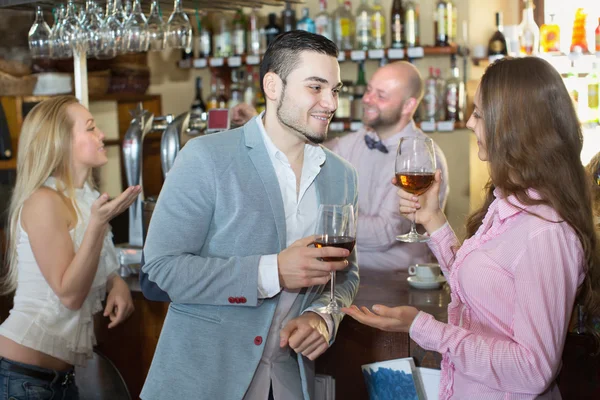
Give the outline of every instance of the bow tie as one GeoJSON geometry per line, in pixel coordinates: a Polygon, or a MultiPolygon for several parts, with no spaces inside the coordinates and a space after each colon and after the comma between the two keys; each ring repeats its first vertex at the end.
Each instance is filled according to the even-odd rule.
{"type": "Polygon", "coordinates": [[[368,148],[371,149],[376,149],[382,152],[383,153],[388,153],[388,149],[387,148],[381,141],[382,140],[376,140],[370,136],[365,134],[364,139],[365,137],[365,142],[368,148]]]}

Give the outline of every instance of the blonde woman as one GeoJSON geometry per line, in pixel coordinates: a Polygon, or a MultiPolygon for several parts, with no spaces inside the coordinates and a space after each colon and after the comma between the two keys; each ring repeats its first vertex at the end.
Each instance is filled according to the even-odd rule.
{"type": "Polygon", "coordinates": [[[95,343],[92,314],[102,310],[101,302],[108,291],[104,315],[110,317],[109,329],[118,325],[133,312],[132,300],[126,283],[115,273],[118,265],[108,221],[128,208],[140,192],[140,187],[130,187],[114,200],[92,189],[91,170],[107,163],[107,157],[103,144],[104,134],[98,129],[90,112],[71,96],[60,96],[41,102],[32,110],[24,121],[20,138],[17,168],[17,181],[10,204],[7,270],[2,277],[2,292],[9,293],[16,289],[13,308],[9,316],[0,326],[0,399],[79,399],[73,372],[74,365],[84,365],[92,353],[92,347],[95,343]]]}

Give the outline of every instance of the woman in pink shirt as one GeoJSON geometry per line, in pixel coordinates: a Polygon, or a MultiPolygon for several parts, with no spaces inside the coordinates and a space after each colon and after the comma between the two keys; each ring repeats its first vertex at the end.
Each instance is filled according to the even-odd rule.
{"type": "Polygon", "coordinates": [[[400,211],[404,214],[415,213],[416,221],[424,226],[431,237],[429,245],[439,262],[452,290],[452,301],[448,308],[448,323],[437,322],[433,316],[408,306],[391,308],[375,305],[372,311],[354,306],[343,311],[361,322],[384,330],[409,332],[412,339],[422,347],[443,354],[439,399],[561,399],[555,380],[560,370],[561,356],[575,299],[585,307],[588,328],[600,310],[600,249],[595,234],[589,180],[581,163],[582,133],[574,107],[560,75],[551,65],[541,58],[504,59],[491,65],[483,76],[474,101],[474,111],[466,126],[477,136],[479,159],[488,162],[491,177],[484,205],[470,217],[467,223],[468,238],[461,246],[439,206],[440,173],[429,191],[418,198],[399,189],[400,211]]]}

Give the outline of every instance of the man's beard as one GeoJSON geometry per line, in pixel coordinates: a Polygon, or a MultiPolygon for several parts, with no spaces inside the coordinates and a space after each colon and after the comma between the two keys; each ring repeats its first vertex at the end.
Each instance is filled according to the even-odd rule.
{"type": "Polygon", "coordinates": [[[286,97],[285,84],[282,90],[283,94],[277,105],[276,115],[279,122],[283,125],[296,132],[300,135],[304,137],[310,142],[314,144],[320,144],[324,142],[327,136],[327,130],[320,136],[318,136],[308,128],[308,126],[294,119],[294,116],[289,116],[287,106],[284,110],[284,103],[287,104],[286,97]]]}
{"type": "Polygon", "coordinates": [[[364,125],[374,129],[381,128],[390,127],[396,125],[400,120],[402,116],[402,110],[404,105],[404,101],[399,107],[396,113],[390,116],[382,116],[382,112],[379,112],[379,115],[375,118],[371,120],[367,121],[363,120],[364,125]]]}

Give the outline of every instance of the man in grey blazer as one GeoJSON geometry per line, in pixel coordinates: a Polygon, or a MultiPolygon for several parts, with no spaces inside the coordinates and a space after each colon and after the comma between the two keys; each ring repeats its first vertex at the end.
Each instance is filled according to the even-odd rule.
{"type": "Polygon", "coordinates": [[[171,302],[150,370],[141,395],[142,399],[294,400],[314,398],[314,360],[332,344],[342,316],[318,313],[328,302],[330,272],[337,271],[335,297],[341,306],[349,306],[355,297],[359,282],[356,253],[332,247],[317,249],[312,246],[318,206],[324,204],[357,204],[357,174],[353,167],[320,145],[326,139],[329,122],[337,107],[337,97],[341,85],[336,45],[324,37],[302,31],[292,31],[279,36],[268,48],[261,65],[261,85],[267,104],[266,111],[240,128],[191,140],[180,153],[164,184],[151,220],[144,251],[146,278],[167,293],[171,302]],[[325,257],[345,258],[334,262],[320,261],[325,257]]]}

